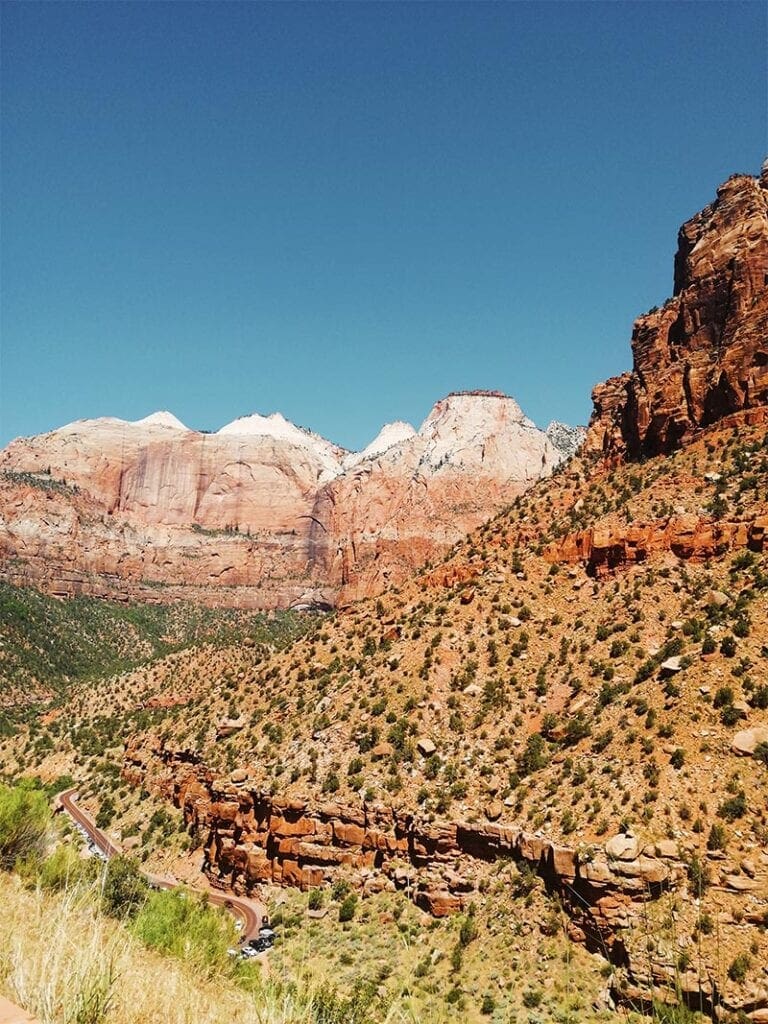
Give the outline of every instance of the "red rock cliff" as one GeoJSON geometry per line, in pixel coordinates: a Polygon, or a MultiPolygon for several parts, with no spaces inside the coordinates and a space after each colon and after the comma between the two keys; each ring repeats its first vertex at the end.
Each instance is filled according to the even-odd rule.
{"type": "Polygon", "coordinates": [[[674,296],[660,309],[655,309],[637,319],[632,336],[633,370],[596,386],[593,392],[594,409],[585,448],[615,461],[669,452],[701,429],[728,415],[742,412],[747,420],[765,420],[768,391],[768,168],[764,168],[761,178],[736,174],[718,188],[716,200],[681,226],[674,270],[674,296]]]}

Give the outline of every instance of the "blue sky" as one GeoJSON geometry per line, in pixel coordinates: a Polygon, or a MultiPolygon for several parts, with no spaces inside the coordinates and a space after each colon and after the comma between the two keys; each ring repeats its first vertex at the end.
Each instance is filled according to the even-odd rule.
{"type": "Polygon", "coordinates": [[[494,388],[512,393],[537,422],[587,420],[593,383],[630,366],[629,340],[634,316],[669,296],[677,226],[714,197],[716,186],[735,170],[757,173],[766,148],[766,6],[728,1],[695,3],[5,3],[2,10],[2,318],[0,443],[83,417],[109,414],[132,419],[166,407],[194,428],[214,429],[243,413],[278,411],[348,447],[362,447],[388,419],[421,421],[438,398],[453,389],[494,388]]]}

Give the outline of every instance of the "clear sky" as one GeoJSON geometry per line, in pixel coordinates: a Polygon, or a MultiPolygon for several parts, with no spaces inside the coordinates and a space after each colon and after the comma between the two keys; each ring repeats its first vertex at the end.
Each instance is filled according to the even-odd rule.
{"type": "Polygon", "coordinates": [[[114,415],[130,419],[168,408],[193,428],[215,429],[241,414],[276,410],[348,447],[361,448],[386,420],[421,422],[436,399],[453,389],[494,388],[513,394],[533,420],[587,421],[592,384],[630,366],[630,329],[636,315],[670,295],[677,227],[714,197],[716,186],[734,171],[757,173],[766,148],[766,4],[729,2],[604,3],[3,3],[2,8],[2,318],[0,443],[87,416],[114,415]]]}

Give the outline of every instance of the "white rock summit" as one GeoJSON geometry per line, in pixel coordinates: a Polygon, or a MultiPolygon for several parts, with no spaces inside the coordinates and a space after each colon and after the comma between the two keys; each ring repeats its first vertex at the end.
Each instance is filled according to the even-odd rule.
{"type": "Polygon", "coordinates": [[[418,431],[403,421],[387,424],[361,452],[352,453],[274,413],[243,416],[212,434],[188,428],[169,411],[156,412],[134,422],[109,417],[78,421],[44,435],[13,441],[0,455],[0,553],[21,582],[44,580],[57,594],[110,587],[121,594],[151,585],[153,597],[191,595],[198,599],[263,607],[351,598],[378,592],[446,549],[558,464],[574,445],[574,432],[560,425],[542,432],[526,417],[514,399],[495,392],[454,393],[436,403],[418,431]],[[30,477],[67,483],[65,488],[41,490],[30,477]]]}

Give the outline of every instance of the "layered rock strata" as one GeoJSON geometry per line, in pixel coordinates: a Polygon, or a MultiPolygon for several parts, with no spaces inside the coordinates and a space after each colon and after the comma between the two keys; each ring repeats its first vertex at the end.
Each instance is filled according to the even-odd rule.
{"type": "Polygon", "coordinates": [[[768,515],[737,521],[721,520],[689,514],[646,522],[634,522],[626,526],[596,527],[570,534],[545,549],[544,556],[550,562],[582,563],[590,576],[603,577],[614,571],[647,561],[654,555],[670,552],[680,559],[702,562],[734,550],[747,549],[759,553],[768,549],[768,515]]]}
{"type": "MultiPolygon", "coordinates": [[[[661,956],[649,957],[642,929],[643,905],[687,884],[686,852],[673,840],[643,842],[632,834],[615,835],[601,846],[575,849],[512,825],[495,822],[421,821],[411,813],[381,804],[350,806],[299,799],[282,799],[253,788],[246,769],[235,769],[228,777],[214,777],[190,750],[170,750],[161,742],[127,744],[123,775],[132,785],[152,785],[181,809],[188,828],[204,849],[204,870],[214,886],[240,894],[250,894],[263,884],[280,884],[308,889],[323,885],[341,874],[365,893],[398,888],[430,915],[441,917],[463,910],[476,893],[483,866],[505,857],[530,866],[560,898],[568,916],[568,936],[605,956],[615,967],[613,995],[639,1006],[675,993],[702,1007],[744,1012],[747,1020],[759,1021],[768,1004],[768,992],[752,993],[748,1003],[733,1003],[718,987],[716,970],[683,973],[661,956]]],[[[768,867],[744,891],[758,921],[768,900],[768,867]]],[[[732,880],[726,877],[721,883],[729,889],[732,880]]]]}
{"type": "Polygon", "coordinates": [[[190,430],[166,412],[135,423],[111,419],[77,422],[52,433],[15,441],[0,453],[0,554],[3,576],[17,583],[32,583],[60,596],[81,593],[147,600],[188,598],[207,603],[263,608],[331,604],[377,593],[449,547],[557,465],[580,439],[580,433],[556,424],[553,440],[526,418],[514,400],[498,393],[477,392],[452,395],[438,403],[418,432],[404,423],[389,424],[361,453],[350,453],[276,415],[243,417],[212,435],[190,430]]]}
{"type": "Polygon", "coordinates": [[[764,167],[761,178],[736,174],[718,188],[716,200],[680,228],[675,262],[673,296],[659,309],[653,309],[635,322],[632,338],[633,370],[598,385],[593,392],[594,410],[584,448],[614,462],[668,452],[695,436],[697,431],[733,413],[744,412],[751,422],[765,422],[768,402],[768,168],[764,167]]]}

